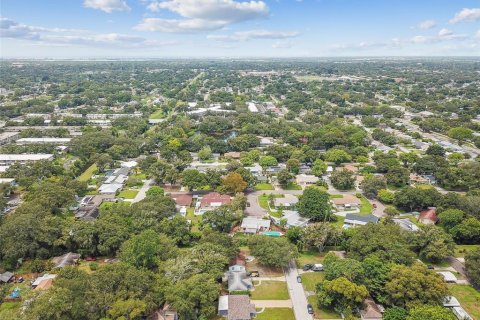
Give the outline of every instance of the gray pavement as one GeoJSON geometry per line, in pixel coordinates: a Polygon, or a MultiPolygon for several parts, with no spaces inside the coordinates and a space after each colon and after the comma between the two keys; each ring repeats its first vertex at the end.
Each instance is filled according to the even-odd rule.
{"type": "Polygon", "coordinates": [[[146,193],[150,187],[154,184],[154,180],[152,179],[148,179],[150,180],[146,180],[145,182],[134,199],[133,198],[132,203],[134,203],[138,202],[142,200],[146,197],[146,193]]]}
{"type": "Polygon", "coordinates": [[[292,302],[295,318],[297,320],[313,320],[312,315],[308,314],[307,307],[307,303],[308,305],[306,294],[303,287],[302,283],[297,283],[297,277],[299,274],[295,263],[292,259],[289,264],[288,268],[285,268],[285,274],[286,280],[291,302],[292,302]]]}

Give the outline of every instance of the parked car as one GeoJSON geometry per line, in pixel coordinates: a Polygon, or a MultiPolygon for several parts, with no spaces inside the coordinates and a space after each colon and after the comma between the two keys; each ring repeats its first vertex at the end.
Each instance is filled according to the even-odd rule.
{"type": "Polygon", "coordinates": [[[94,261],[98,260],[94,257],[89,256],[84,259],[86,261],[94,261]]]}
{"type": "Polygon", "coordinates": [[[313,268],[313,264],[306,264],[303,266],[303,270],[306,271],[311,270],[313,268]]]}
{"type": "Polygon", "coordinates": [[[431,270],[435,269],[434,268],[434,266],[432,265],[428,265],[427,268],[431,270]]]}
{"type": "Polygon", "coordinates": [[[312,268],[312,270],[316,272],[321,271],[325,270],[324,269],[322,264],[314,264],[312,268]]]}
{"type": "Polygon", "coordinates": [[[307,310],[309,314],[314,314],[314,310],[312,305],[311,304],[307,304],[307,310]]]}
{"type": "Polygon", "coordinates": [[[260,276],[259,271],[252,271],[246,274],[250,275],[248,276],[254,277],[258,277],[260,276]]]}
{"type": "Polygon", "coordinates": [[[301,276],[297,276],[297,282],[300,283],[302,282],[302,280],[301,276]]]}

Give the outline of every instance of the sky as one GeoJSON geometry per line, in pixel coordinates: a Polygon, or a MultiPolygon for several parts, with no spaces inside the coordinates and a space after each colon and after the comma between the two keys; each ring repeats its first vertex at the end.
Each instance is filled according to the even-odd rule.
{"type": "Polygon", "coordinates": [[[480,0],[0,0],[0,58],[195,58],[216,57],[221,58],[292,57],[375,56],[480,56],[480,0]]]}

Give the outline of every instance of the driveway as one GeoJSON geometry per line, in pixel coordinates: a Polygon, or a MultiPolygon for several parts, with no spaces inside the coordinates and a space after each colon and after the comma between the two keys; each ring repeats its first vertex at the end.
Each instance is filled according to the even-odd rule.
{"type": "Polygon", "coordinates": [[[464,268],[464,264],[462,263],[456,258],[452,256],[448,256],[450,257],[447,257],[447,260],[454,269],[464,277],[467,278],[467,276],[464,268]]]}
{"type": "Polygon", "coordinates": [[[297,280],[298,273],[296,265],[292,259],[289,264],[288,268],[284,268],[287,285],[289,291],[290,299],[293,305],[293,308],[296,320],[313,320],[312,315],[308,314],[307,307],[307,303],[308,305],[306,294],[303,287],[302,283],[298,283],[297,280]]]}
{"type": "Polygon", "coordinates": [[[135,203],[141,201],[146,197],[146,193],[150,187],[154,184],[154,180],[153,179],[149,179],[148,181],[147,179],[137,194],[135,198],[130,202],[135,203]]]}

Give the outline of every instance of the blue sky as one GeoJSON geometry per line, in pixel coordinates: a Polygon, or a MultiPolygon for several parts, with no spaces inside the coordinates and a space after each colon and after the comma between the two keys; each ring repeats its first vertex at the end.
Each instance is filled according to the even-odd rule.
{"type": "Polygon", "coordinates": [[[188,57],[310,57],[335,56],[478,56],[480,52],[480,0],[271,0],[51,0],[2,0],[0,9],[1,13],[0,28],[1,35],[0,54],[2,58],[18,57],[31,58],[69,58],[188,57]]]}

